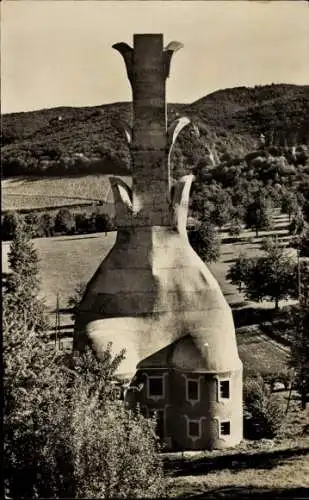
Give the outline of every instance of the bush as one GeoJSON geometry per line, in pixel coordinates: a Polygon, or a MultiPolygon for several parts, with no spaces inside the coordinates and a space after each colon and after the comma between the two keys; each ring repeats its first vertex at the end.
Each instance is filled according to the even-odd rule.
{"type": "Polygon", "coordinates": [[[60,209],[56,216],[55,221],[55,227],[54,225],[55,232],[62,234],[74,234],[75,228],[75,220],[73,215],[69,209],[67,208],[62,208],[64,209],[60,209]]]}
{"type": "Polygon", "coordinates": [[[2,226],[2,239],[5,240],[12,240],[16,234],[16,232],[22,224],[22,220],[18,213],[14,211],[10,211],[3,215],[1,226],[2,226]]]}
{"type": "Polygon", "coordinates": [[[267,438],[274,438],[277,434],[282,424],[284,413],[282,406],[275,395],[271,393],[270,387],[266,384],[261,376],[257,375],[246,379],[244,385],[244,398],[245,420],[245,437],[256,439],[267,438]]]}
{"type": "Polygon", "coordinates": [[[155,423],[145,418],[137,411],[133,412],[125,408],[122,401],[113,399],[113,383],[115,372],[123,358],[123,352],[114,358],[111,354],[111,346],[107,346],[102,358],[99,362],[88,348],[83,354],[65,358],[53,350],[53,346],[37,336],[21,322],[15,323],[14,318],[11,323],[6,322],[4,331],[5,375],[4,385],[5,391],[4,421],[5,493],[8,498],[149,498],[161,497],[165,494],[162,464],[158,455],[159,448],[154,429],[155,423]]]}

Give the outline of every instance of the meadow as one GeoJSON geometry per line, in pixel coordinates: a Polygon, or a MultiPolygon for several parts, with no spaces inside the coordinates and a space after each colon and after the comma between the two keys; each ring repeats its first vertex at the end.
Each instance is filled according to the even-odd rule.
{"type": "MultiPolygon", "coordinates": [[[[66,205],[71,206],[88,203],[109,202],[113,202],[109,179],[110,175],[102,175],[95,174],[84,176],[86,175],[66,177],[49,177],[43,178],[19,177],[4,179],[1,184],[2,194],[2,211],[7,210],[13,210],[40,209],[57,207],[66,205]]],[[[122,177],[125,180],[130,182],[130,178],[122,177]]]]}

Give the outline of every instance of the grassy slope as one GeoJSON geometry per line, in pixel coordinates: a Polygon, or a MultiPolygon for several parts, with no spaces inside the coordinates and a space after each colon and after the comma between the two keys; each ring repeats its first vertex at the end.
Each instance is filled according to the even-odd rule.
{"type": "MultiPolygon", "coordinates": [[[[67,205],[76,205],[89,202],[106,201],[113,202],[111,194],[111,189],[109,179],[110,175],[98,175],[93,174],[84,176],[51,178],[13,178],[2,180],[2,210],[10,210],[29,209],[60,206],[67,205]]],[[[122,177],[126,182],[130,182],[130,177],[122,177]]]]}
{"type": "MultiPolygon", "coordinates": [[[[223,498],[237,499],[250,497],[255,498],[266,495],[270,498],[279,498],[283,497],[296,498],[308,498],[305,494],[309,487],[309,436],[303,434],[304,427],[309,421],[309,408],[305,411],[300,411],[298,401],[292,398],[287,415],[284,419],[280,434],[273,440],[250,441],[244,440],[241,444],[234,448],[222,451],[185,453],[183,457],[178,453],[165,456],[166,467],[170,472],[170,497],[187,497],[216,499],[223,498]]],[[[288,393],[284,392],[277,395],[285,409],[287,404],[288,393]]]]}

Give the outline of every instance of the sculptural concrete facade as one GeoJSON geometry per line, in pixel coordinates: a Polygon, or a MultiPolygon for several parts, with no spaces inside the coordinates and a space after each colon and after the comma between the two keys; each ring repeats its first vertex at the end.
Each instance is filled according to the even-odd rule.
{"type": "Polygon", "coordinates": [[[182,45],[174,42],[163,48],[163,35],[134,35],[134,49],[123,43],[114,45],[124,58],[133,94],[133,128],[123,127],[132,153],[132,190],[117,177],[111,180],[114,195],[118,230],[115,244],[88,284],[76,319],[74,339],[74,349],[81,349],[89,343],[99,356],[110,341],[116,354],[124,347],[127,355],[119,368],[118,376],[129,381],[124,397],[131,407],[139,402],[143,411],[149,415],[158,410],[158,431],[169,447],[179,449],[204,449],[223,448],[236,445],[242,438],[242,363],[239,359],[232,313],[213,275],[191,247],[187,236],[186,225],[189,197],[192,176],[185,176],[172,185],[169,170],[170,151],[179,132],[190,121],[186,118],[180,118],[167,128],[165,85],[173,52],[182,45]]]}

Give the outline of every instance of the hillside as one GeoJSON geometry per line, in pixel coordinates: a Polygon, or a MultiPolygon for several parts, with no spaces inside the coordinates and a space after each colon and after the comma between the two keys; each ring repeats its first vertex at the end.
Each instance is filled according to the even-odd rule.
{"type": "MultiPolygon", "coordinates": [[[[123,174],[130,172],[130,154],[123,136],[114,126],[114,120],[121,119],[130,122],[132,115],[131,103],[114,103],[107,105],[79,108],[62,107],[31,112],[7,114],[2,116],[2,172],[5,177],[16,175],[61,175],[93,172],[123,174]]],[[[309,86],[303,86],[280,84],[273,84],[251,88],[241,87],[217,91],[189,105],[177,104],[168,104],[168,118],[170,122],[178,115],[187,115],[199,126],[200,138],[193,137],[192,128],[188,127],[182,134],[174,155],[180,163],[192,168],[211,151],[215,151],[219,159],[223,155],[236,156],[248,153],[256,144],[260,133],[264,133],[269,142],[282,145],[300,143],[309,143],[309,86]]]]}

